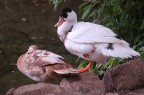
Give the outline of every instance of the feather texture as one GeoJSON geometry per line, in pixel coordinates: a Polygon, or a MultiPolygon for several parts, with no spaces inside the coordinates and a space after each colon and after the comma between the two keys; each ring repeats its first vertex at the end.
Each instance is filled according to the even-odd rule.
{"type": "Polygon", "coordinates": [[[66,48],[69,52],[80,57],[90,61],[103,62],[103,63],[107,61],[108,59],[112,57],[121,58],[130,58],[134,56],[140,56],[140,54],[129,47],[129,43],[124,40],[120,38],[110,29],[101,25],[91,23],[87,22],[77,22],[77,16],[75,12],[73,11],[70,12],[69,10],[67,13],[65,9],[65,11],[61,11],[64,12],[66,12],[67,15],[64,22],[60,27],[59,25],[57,32],[61,40],[62,37],[63,38],[65,39],[63,41],[66,48]],[[71,27],[73,27],[70,32],[68,31],[70,28],[71,27]],[[85,56],[86,54],[87,56],[87,57],[85,56]],[[66,26],[70,26],[68,27],[66,26]],[[62,34],[64,35],[61,35],[62,34]]]}
{"type": "Polygon", "coordinates": [[[70,64],[66,62],[64,58],[61,56],[46,50],[42,50],[38,49],[39,48],[37,46],[33,45],[29,47],[28,51],[24,54],[23,54],[18,58],[17,65],[18,69],[24,74],[30,78],[36,81],[46,81],[52,78],[60,78],[64,76],[62,75],[67,75],[73,73],[73,74],[77,74],[79,72],[73,68],[70,64]],[[36,46],[37,48],[35,48],[36,46]]]}

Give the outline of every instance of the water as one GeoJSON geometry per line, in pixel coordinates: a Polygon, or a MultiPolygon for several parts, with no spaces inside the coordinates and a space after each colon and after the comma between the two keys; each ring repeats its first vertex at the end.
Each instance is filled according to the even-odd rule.
{"type": "MultiPolygon", "coordinates": [[[[75,63],[75,61],[77,57],[70,54],[64,47],[62,42],[58,39],[56,31],[56,28],[53,27],[57,21],[58,19],[58,13],[57,11],[53,11],[53,7],[48,4],[48,0],[1,0],[0,3],[0,61],[0,89],[0,93],[1,95],[5,95],[6,91],[10,89],[11,88],[17,87],[23,85],[34,83],[37,83],[25,76],[17,70],[16,64],[17,60],[17,59],[22,53],[26,52],[29,46],[33,44],[34,44],[40,47],[39,48],[48,50],[61,55],[65,58],[71,63],[75,63]]],[[[64,7],[68,6],[74,8],[72,9],[77,9],[78,4],[82,1],[76,2],[72,1],[74,2],[69,2],[62,5],[61,8],[64,7]]],[[[73,64],[74,67],[78,65],[79,64],[73,64]]]]}

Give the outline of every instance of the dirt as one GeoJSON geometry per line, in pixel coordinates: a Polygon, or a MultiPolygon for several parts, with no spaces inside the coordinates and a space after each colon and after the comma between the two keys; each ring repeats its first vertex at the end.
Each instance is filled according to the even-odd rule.
{"type": "Polygon", "coordinates": [[[61,43],[58,37],[57,38],[56,28],[54,28],[54,26],[58,19],[58,12],[62,7],[70,7],[76,10],[81,2],[82,1],[78,1],[77,3],[73,2],[70,2],[62,4],[58,9],[58,11],[53,10],[53,6],[48,3],[48,0],[0,0],[0,61],[0,86],[0,93],[1,95],[5,95],[6,91],[11,88],[26,84],[35,83],[35,82],[20,73],[17,69],[15,64],[16,64],[17,59],[22,53],[26,52],[28,48],[30,45],[34,44],[38,45],[41,49],[46,49],[53,52],[61,55],[67,59],[70,63],[73,63],[73,66],[77,66],[79,64],[74,62],[77,58],[77,57],[70,54],[64,47],[62,41],[61,43]]]}

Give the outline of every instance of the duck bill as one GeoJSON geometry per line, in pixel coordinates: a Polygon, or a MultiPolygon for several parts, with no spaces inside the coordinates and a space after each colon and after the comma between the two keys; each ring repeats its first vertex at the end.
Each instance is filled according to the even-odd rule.
{"type": "Polygon", "coordinates": [[[58,27],[62,25],[64,22],[64,18],[62,17],[60,18],[59,19],[59,20],[55,25],[54,27],[58,27]]]}

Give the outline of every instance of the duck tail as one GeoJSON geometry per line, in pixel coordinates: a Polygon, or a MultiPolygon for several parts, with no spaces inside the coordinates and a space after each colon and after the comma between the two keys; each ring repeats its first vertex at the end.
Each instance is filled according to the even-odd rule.
{"type": "Polygon", "coordinates": [[[71,68],[66,68],[68,69],[55,70],[53,71],[56,72],[58,74],[77,74],[79,72],[75,69],[71,68]]]}

